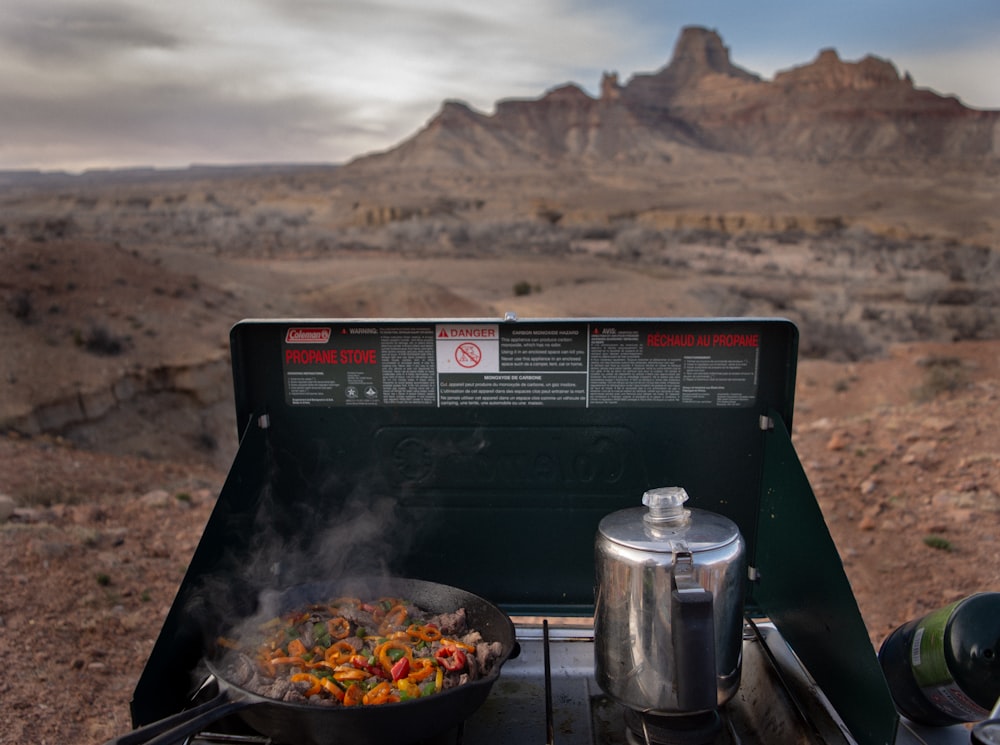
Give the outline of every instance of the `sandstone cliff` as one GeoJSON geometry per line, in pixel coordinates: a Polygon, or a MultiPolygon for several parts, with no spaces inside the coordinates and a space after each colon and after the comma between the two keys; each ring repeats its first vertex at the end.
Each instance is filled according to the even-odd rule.
{"type": "Polygon", "coordinates": [[[909,75],[901,76],[891,62],[870,55],[857,62],[842,61],[834,49],[822,50],[813,62],[780,73],[770,82],[733,64],[718,32],[690,26],[682,32],[669,63],[658,72],[636,74],[622,86],[616,73],[604,74],[598,99],[572,84],[556,87],[537,99],[500,101],[493,114],[478,113],[459,101],[448,101],[424,129],[392,150],[355,160],[353,168],[405,167],[496,168],[569,163],[582,167],[666,163],[677,153],[686,149],[820,161],[876,157],[974,159],[1000,159],[1000,112],[969,109],[958,100],[916,87],[909,75]]]}

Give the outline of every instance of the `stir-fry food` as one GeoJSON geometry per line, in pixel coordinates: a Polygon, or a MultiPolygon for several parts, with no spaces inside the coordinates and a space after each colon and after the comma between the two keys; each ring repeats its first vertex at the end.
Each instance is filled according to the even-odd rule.
{"type": "Polygon", "coordinates": [[[330,706],[378,705],[422,698],[488,675],[503,651],[500,642],[485,642],[478,631],[468,628],[465,610],[433,615],[402,598],[382,598],[369,602],[356,598],[336,598],[264,622],[250,639],[235,641],[220,637],[219,644],[235,651],[227,657],[227,673],[233,682],[257,694],[284,701],[301,701],[330,706]]]}

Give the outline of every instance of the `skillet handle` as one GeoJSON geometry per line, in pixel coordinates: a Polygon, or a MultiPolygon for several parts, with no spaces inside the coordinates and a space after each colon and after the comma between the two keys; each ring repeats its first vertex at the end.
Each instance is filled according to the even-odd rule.
{"type": "Polygon", "coordinates": [[[190,735],[195,734],[210,724],[233,712],[251,705],[253,700],[245,699],[231,699],[227,691],[222,691],[213,698],[195,707],[185,710],[143,726],[130,732],[107,741],[105,745],[164,745],[177,742],[190,735]]]}

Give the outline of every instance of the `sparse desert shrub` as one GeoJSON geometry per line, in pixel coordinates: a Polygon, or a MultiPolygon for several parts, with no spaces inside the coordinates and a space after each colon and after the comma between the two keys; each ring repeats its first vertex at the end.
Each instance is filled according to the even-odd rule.
{"type": "Polygon", "coordinates": [[[531,294],[532,290],[531,284],[527,280],[522,280],[514,284],[513,289],[514,296],[526,296],[531,294]]]}
{"type": "Polygon", "coordinates": [[[104,325],[95,323],[91,325],[87,332],[79,337],[79,343],[90,353],[101,356],[116,356],[123,353],[127,346],[127,339],[114,334],[104,325]]]}
{"type": "Polygon", "coordinates": [[[18,291],[11,296],[7,302],[7,309],[15,319],[26,323],[30,321],[34,310],[30,292],[26,291],[18,291]]]}
{"type": "Polygon", "coordinates": [[[647,228],[636,226],[623,229],[614,236],[613,245],[618,256],[635,258],[645,256],[645,257],[658,256],[663,253],[665,246],[665,239],[661,232],[647,228]]]}
{"type": "Polygon", "coordinates": [[[933,356],[918,362],[925,371],[923,382],[912,393],[915,399],[920,402],[925,402],[933,399],[942,393],[956,391],[966,385],[966,377],[964,367],[961,359],[947,356],[933,356]]]}
{"type": "Polygon", "coordinates": [[[923,539],[924,544],[931,548],[949,552],[953,550],[953,544],[947,539],[937,535],[926,535],[923,539]]]}

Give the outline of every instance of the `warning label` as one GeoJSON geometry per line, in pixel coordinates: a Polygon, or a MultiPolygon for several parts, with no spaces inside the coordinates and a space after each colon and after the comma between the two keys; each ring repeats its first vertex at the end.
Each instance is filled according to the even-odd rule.
{"type": "Polygon", "coordinates": [[[451,324],[437,326],[435,331],[437,368],[438,374],[446,374],[451,372],[486,373],[499,372],[499,326],[495,324],[478,325],[464,325],[451,324]]]}
{"type": "Polygon", "coordinates": [[[722,324],[706,335],[698,324],[663,323],[626,321],[619,323],[517,323],[379,324],[364,326],[299,326],[286,329],[281,352],[287,404],[294,406],[577,407],[650,406],[731,408],[754,405],[758,390],[760,336],[742,324],[730,330],[722,324]]]}
{"type": "Polygon", "coordinates": [[[759,347],[759,334],[715,333],[710,335],[670,331],[651,325],[631,325],[623,327],[607,325],[592,327],[590,335],[590,406],[637,406],[656,405],[734,407],[751,405],[756,399],[759,347]]]}

